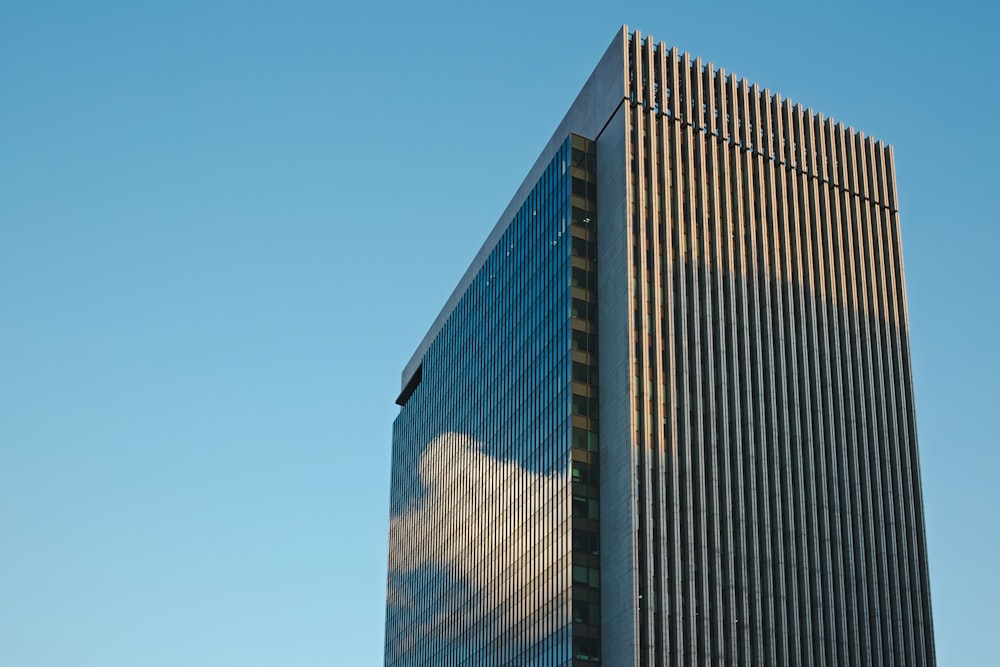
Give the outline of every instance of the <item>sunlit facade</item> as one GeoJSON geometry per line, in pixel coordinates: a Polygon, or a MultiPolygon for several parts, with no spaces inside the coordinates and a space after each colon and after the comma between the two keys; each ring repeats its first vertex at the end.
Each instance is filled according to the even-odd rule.
{"type": "Polygon", "coordinates": [[[892,148],[622,27],[403,373],[400,413],[394,425],[385,665],[490,665],[931,665],[935,662],[892,148]]]}

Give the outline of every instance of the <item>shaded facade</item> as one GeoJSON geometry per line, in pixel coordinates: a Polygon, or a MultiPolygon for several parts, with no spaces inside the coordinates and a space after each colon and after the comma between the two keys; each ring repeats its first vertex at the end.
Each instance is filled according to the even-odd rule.
{"type": "Polygon", "coordinates": [[[386,664],[413,664],[566,664],[574,647],[591,659],[599,658],[599,518],[596,440],[596,273],[593,266],[594,231],[589,225],[596,216],[593,142],[573,134],[564,141],[486,259],[428,349],[400,397],[403,408],[394,425],[386,664]]]}
{"type": "Polygon", "coordinates": [[[611,665],[934,665],[934,652],[892,148],[623,27],[612,43],[404,372],[400,414],[394,426],[386,665],[611,665]]]}

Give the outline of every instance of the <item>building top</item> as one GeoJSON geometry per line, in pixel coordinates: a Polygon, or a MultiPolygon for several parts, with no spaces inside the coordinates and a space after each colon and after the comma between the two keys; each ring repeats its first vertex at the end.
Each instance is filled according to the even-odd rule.
{"type": "MultiPolygon", "coordinates": [[[[650,109],[684,123],[778,163],[842,187],[848,187],[865,182],[865,164],[836,165],[812,146],[797,145],[785,138],[772,134],[767,127],[754,127],[737,124],[735,113],[723,118],[725,109],[712,109],[710,103],[694,109],[694,98],[683,102],[681,97],[638,82],[629,82],[630,41],[628,26],[623,24],[534,164],[402,372],[401,388],[404,392],[419,371],[424,355],[516,214],[545,168],[571,132],[597,140],[605,126],[623,102],[638,91],[639,103],[650,109]]],[[[759,87],[724,71],[672,49],[673,58],[682,61],[684,68],[701,71],[721,85],[731,86],[734,93],[760,99],[760,105],[773,107],[774,113],[784,113],[820,125],[833,127],[834,121],[759,87]]],[[[847,135],[852,136],[856,145],[871,144],[872,151],[883,152],[891,159],[891,148],[847,127],[847,135]]],[[[888,192],[862,192],[864,196],[896,210],[896,195],[894,188],[888,192]]],[[[636,30],[634,43],[642,38],[636,30]]],[[[641,41],[644,49],[651,38],[641,41]]],[[[836,126],[843,132],[843,123],[836,126]]]]}

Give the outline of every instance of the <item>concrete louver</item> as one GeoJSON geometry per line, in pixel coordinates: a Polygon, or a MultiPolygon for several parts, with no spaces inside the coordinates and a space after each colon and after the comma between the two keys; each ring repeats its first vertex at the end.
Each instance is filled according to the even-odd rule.
{"type": "MultiPolygon", "coordinates": [[[[934,651],[893,154],[891,147],[636,33],[622,43],[625,78],[624,122],[607,128],[625,131],[628,367],[602,366],[601,388],[615,385],[604,376],[627,371],[634,485],[634,604],[632,648],[638,665],[934,665],[934,651]]],[[[625,627],[609,616],[624,607],[613,587],[604,589],[605,629],[625,627]]],[[[614,455],[602,451],[603,484],[613,484],[614,455]]],[[[604,636],[605,658],[624,644],[604,636]]],[[[600,333],[616,326],[601,310],[600,333]]]]}

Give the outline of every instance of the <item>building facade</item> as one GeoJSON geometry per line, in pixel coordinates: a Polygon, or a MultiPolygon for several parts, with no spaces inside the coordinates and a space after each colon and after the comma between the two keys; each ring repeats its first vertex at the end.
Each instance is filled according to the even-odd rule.
{"type": "Polygon", "coordinates": [[[810,665],[933,665],[935,661],[892,147],[622,27],[403,373],[400,413],[394,424],[385,665],[810,665]]]}

